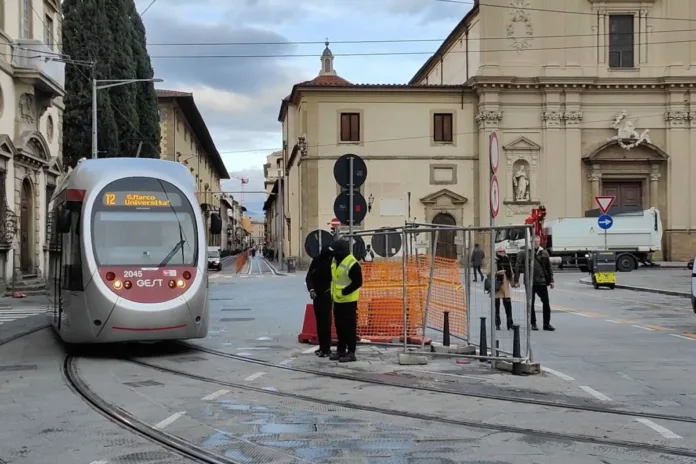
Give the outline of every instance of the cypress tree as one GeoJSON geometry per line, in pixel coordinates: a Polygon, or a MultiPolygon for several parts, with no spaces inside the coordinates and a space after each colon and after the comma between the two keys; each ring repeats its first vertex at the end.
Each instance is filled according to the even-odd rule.
{"type": "MultiPolygon", "coordinates": [[[[161,138],[157,95],[155,89],[154,82],[141,82],[136,85],[136,106],[139,119],[139,130],[143,145],[139,156],[149,158],[160,158],[160,142],[161,138]]],[[[136,79],[153,79],[154,73],[146,46],[146,30],[141,18],[136,9],[135,2],[130,0],[129,13],[131,24],[131,48],[135,66],[136,79]]]]}
{"type": "MultiPolygon", "coordinates": [[[[64,53],[74,60],[95,61],[94,76],[98,79],[112,79],[110,65],[113,48],[113,37],[109,28],[109,21],[105,13],[105,0],[64,0],[62,6],[63,10],[62,39],[64,53]]],[[[92,110],[91,87],[92,70],[80,65],[66,64],[66,95],[64,99],[65,109],[63,116],[63,156],[65,165],[74,167],[81,157],[91,157],[91,142],[92,110]]],[[[110,95],[107,91],[98,92],[98,130],[99,150],[108,154],[117,153],[119,149],[119,140],[118,127],[115,120],[110,95]]]]}
{"type": "MultiPolygon", "coordinates": [[[[128,5],[133,0],[107,0],[104,13],[109,20],[110,30],[113,42],[111,58],[109,63],[110,75],[107,79],[120,80],[136,79],[135,64],[131,48],[132,34],[128,5]]],[[[114,106],[115,118],[118,127],[119,137],[118,152],[107,154],[113,157],[130,157],[135,155],[139,137],[138,133],[139,123],[136,105],[136,83],[130,83],[103,90],[103,92],[108,92],[114,106]]]]}

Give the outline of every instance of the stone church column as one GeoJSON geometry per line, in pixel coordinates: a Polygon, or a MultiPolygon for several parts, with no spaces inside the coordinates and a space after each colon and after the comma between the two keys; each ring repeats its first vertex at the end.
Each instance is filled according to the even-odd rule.
{"type": "MultiPolygon", "coordinates": [[[[592,172],[589,174],[588,179],[591,183],[591,193],[593,197],[601,195],[600,185],[601,177],[601,173],[599,165],[592,165],[592,172]]],[[[594,209],[594,202],[593,207],[594,209]]]]}
{"type": "Polygon", "coordinates": [[[661,176],[658,164],[653,164],[651,167],[649,192],[650,196],[649,201],[649,206],[652,207],[659,208],[659,180],[661,176]]]}
{"type": "Polygon", "coordinates": [[[544,90],[542,95],[543,99],[543,107],[541,115],[542,123],[542,148],[539,158],[539,196],[541,203],[545,205],[551,217],[561,217],[565,215],[566,204],[568,195],[568,189],[566,185],[566,175],[565,146],[561,124],[562,120],[561,99],[561,93],[556,90],[544,90]]]}
{"type": "Polygon", "coordinates": [[[584,215],[583,193],[582,164],[582,142],[581,137],[582,129],[581,125],[583,117],[581,110],[580,93],[566,93],[565,98],[565,111],[562,118],[565,123],[565,161],[566,165],[565,176],[566,194],[565,215],[579,217],[584,215]]]}
{"type": "MultiPolygon", "coordinates": [[[[479,135],[479,151],[477,185],[475,186],[479,199],[476,205],[478,208],[474,210],[475,224],[483,226],[490,225],[490,194],[489,181],[490,175],[489,148],[489,137],[492,131],[498,130],[499,124],[503,117],[503,113],[500,109],[498,92],[485,89],[479,91],[479,110],[475,118],[478,125],[479,135]]],[[[498,132],[499,144],[502,148],[504,144],[504,138],[502,133],[498,132]]]]}
{"type": "Polygon", "coordinates": [[[690,170],[691,161],[690,144],[690,131],[684,118],[680,117],[681,113],[689,112],[684,102],[689,96],[683,89],[670,88],[666,96],[667,103],[665,148],[669,156],[667,172],[667,217],[665,222],[667,251],[665,258],[672,260],[686,260],[688,255],[693,253],[690,244],[690,239],[686,231],[690,228],[692,219],[689,195],[680,190],[691,185],[690,170]]]}

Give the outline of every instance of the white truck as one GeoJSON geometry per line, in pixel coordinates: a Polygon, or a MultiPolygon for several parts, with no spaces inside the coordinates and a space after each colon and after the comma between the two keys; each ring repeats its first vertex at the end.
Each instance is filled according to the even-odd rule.
{"type": "MultiPolygon", "coordinates": [[[[641,264],[648,266],[653,265],[650,259],[650,254],[661,250],[663,231],[659,212],[656,208],[640,211],[622,211],[616,208],[612,213],[613,225],[609,230],[599,228],[598,217],[575,217],[544,220],[542,240],[553,261],[562,268],[577,266],[584,272],[588,271],[586,255],[591,252],[609,250],[617,253],[617,270],[621,272],[629,272],[635,269],[641,264]]],[[[514,256],[525,247],[524,229],[511,229],[498,234],[495,242],[504,244],[508,255],[514,256]]]]}

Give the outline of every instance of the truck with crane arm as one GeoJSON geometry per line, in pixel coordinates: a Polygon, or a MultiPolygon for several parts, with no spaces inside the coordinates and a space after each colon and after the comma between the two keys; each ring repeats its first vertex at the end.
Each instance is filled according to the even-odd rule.
{"type": "MultiPolygon", "coordinates": [[[[590,210],[585,213],[585,217],[571,217],[552,219],[547,219],[546,208],[542,205],[532,210],[525,223],[533,225],[533,234],[541,238],[541,246],[547,250],[554,264],[564,267],[577,267],[584,272],[588,271],[588,256],[595,251],[611,251],[616,253],[616,265],[619,272],[628,272],[637,269],[639,265],[654,266],[650,258],[651,253],[661,250],[663,231],[659,210],[652,208],[645,210],[630,208],[613,207],[607,212],[613,217],[613,224],[610,230],[603,230],[598,226],[599,210],[590,210]]],[[[512,229],[500,230],[496,237],[496,244],[502,245],[511,259],[515,260],[517,254],[525,249],[525,229],[512,229]]]]}

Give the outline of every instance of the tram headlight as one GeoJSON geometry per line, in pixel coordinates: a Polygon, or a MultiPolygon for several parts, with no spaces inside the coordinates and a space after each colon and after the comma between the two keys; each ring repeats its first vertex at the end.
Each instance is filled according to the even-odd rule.
{"type": "Polygon", "coordinates": [[[176,282],[174,280],[170,280],[168,283],[169,288],[173,288],[172,289],[176,287],[176,282]]]}
{"type": "Polygon", "coordinates": [[[130,289],[132,287],[132,283],[129,281],[125,281],[123,284],[124,288],[126,289],[130,289]]]}
{"type": "Polygon", "coordinates": [[[177,287],[180,288],[184,288],[186,284],[185,283],[183,280],[178,280],[176,283],[177,287]]]}
{"type": "Polygon", "coordinates": [[[192,276],[190,272],[188,271],[184,271],[183,276],[184,279],[186,280],[190,280],[192,276]]]}
{"type": "Polygon", "coordinates": [[[123,285],[121,281],[119,280],[117,280],[113,282],[113,288],[117,290],[121,289],[123,285]]]}
{"type": "Polygon", "coordinates": [[[106,280],[109,281],[113,281],[115,278],[115,273],[111,272],[107,272],[106,276],[106,280]]]}

